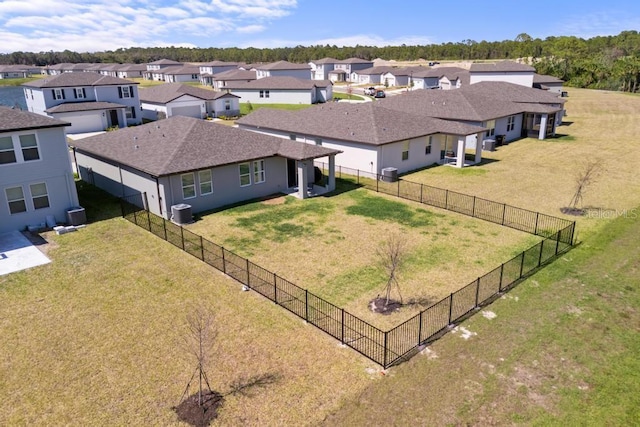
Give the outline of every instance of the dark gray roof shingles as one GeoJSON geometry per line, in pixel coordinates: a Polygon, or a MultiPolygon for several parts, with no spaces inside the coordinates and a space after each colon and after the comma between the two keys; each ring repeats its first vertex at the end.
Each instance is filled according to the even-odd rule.
{"type": "Polygon", "coordinates": [[[226,96],[236,97],[237,96],[225,92],[215,91],[191,86],[180,83],[166,83],[147,88],[143,88],[139,91],[139,95],[141,102],[145,102],[163,104],[170,102],[184,95],[189,95],[204,100],[214,100],[226,96]]]}
{"type": "Polygon", "coordinates": [[[22,130],[26,130],[44,128],[70,126],[70,123],[33,113],[7,107],[0,106],[0,132],[6,132],[22,130]]]}
{"type": "Polygon", "coordinates": [[[36,88],[49,88],[70,87],[93,86],[122,85],[136,85],[139,83],[125,79],[109,76],[107,76],[92,72],[75,72],[71,73],[65,73],[58,75],[49,77],[31,82],[25,83],[21,86],[36,88]]]}

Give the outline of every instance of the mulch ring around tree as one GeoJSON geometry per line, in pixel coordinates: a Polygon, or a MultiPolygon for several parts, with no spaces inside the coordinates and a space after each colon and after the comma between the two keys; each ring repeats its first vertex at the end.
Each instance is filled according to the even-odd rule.
{"type": "Polygon", "coordinates": [[[401,302],[389,299],[388,304],[386,298],[377,297],[369,302],[369,308],[375,313],[383,314],[384,315],[388,315],[400,310],[402,306],[401,302]]]}
{"type": "Polygon", "coordinates": [[[218,410],[222,405],[224,401],[224,397],[219,392],[206,390],[202,393],[203,403],[202,407],[198,403],[198,393],[193,394],[184,400],[177,406],[173,408],[180,420],[196,427],[205,427],[210,425],[210,422],[216,418],[218,414],[218,410]]]}

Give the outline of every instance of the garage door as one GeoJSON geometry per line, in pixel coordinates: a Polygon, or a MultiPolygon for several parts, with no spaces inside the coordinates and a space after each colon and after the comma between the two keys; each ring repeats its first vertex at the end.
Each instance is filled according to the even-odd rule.
{"type": "Polygon", "coordinates": [[[103,124],[101,113],[97,112],[96,114],[88,115],[80,115],[76,116],[68,115],[61,117],[62,120],[70,122],[73,125],[66,129],[68,133],[79,133],[90,132],[103,131],[105,127],[103,124]]]}
{"type": "Polygon", "coordinates": [[[198,118],[202,118],[201,108],[198,104],[197,106],[193,106],[175,107],[171,109],[171,115],[174,116],[178,115],[180,116],[184,116],[198,118]]]}

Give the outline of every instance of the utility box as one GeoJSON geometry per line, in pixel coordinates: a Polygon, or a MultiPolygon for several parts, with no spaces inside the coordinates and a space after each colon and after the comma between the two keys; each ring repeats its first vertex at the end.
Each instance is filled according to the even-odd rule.
{"type": "Polygon", "coordinates": [[[491,139],[487,139],[483,140],[483,150],[486,151],[495,151],[496,141],[497,140],[491,139]]]}
{"type": "Polygon", "coordinates": [[[386,182],[396,182],[398,179],[398,173],[397,168],[392,167],[382,168],[382,174],[381,179],[386,182]]]}
{"type": "Polygon", "coordinates": [[[71,209],[67,210],[67,222],[69,225],[76,226],[86,224],[87,220],[86,219],[86,213],[84,208],[80,207],[76,207],[71,209]]]}
{"type": "Polygon", "coordinates": [[[496,135],[495,139],[497,147],[498,146],[505,145],[505,135],[496,135]]]}
{"type": "Polygon", "coordinates": [[[193,222],[192,209],[191,205],[182,203],[183,204],[179,204],[171,206],[171,221],[179,225],[186,224],[193,222]]]}

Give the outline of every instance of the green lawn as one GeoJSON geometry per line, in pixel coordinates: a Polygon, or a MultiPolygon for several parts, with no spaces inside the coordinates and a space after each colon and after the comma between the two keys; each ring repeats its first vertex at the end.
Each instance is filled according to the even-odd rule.
{"type": "Polygon", "coordinates": [[[46,77],[45,75],[39,75],[26,78],[0,79],[0,86],[20,86],[23,84],[34,81],[42,79],[46,77]]]}
{"type": "Polygon", "coordinates": [[[262,104],[242,102],[240,104],[240,111],[241,115],[246,115],[255,110],[262,108],[270,108],[288,110],[298,110],[308,108],[312,105],[308,104],[262,104]]]}

